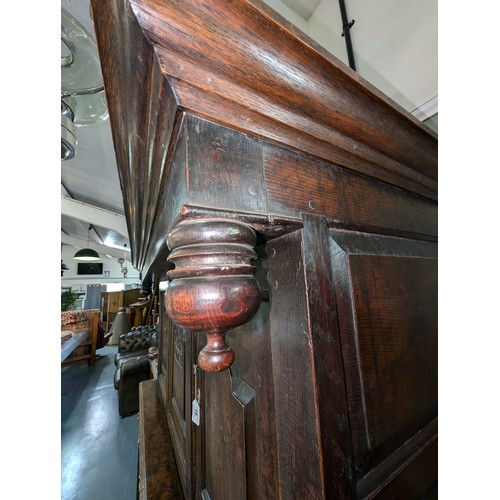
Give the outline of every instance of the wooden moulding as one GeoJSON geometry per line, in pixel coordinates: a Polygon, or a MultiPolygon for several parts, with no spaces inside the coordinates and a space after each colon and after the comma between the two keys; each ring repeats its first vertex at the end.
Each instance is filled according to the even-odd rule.
{"type": "MultiPolygon", "coordinates": [[[[192,169],[186,159],[191,159],[198,139],[186,129],[185,122],[195,118],[265,142],[265,151],[278,147],[288,151],[285,158],[265,158],[266,191],[271,194],[266,207],[265,199],[246,195],[221,208],[296,217],[304,207],[291,206],[292,213],[278,210],[282,199],[273,190],[276,172],[296,154],[319,160],[317,170],[326,171],[335,167],[400,188],[422,198],[422,204],[437,200],[437,135],[345,65],[258,0],[194,0],[172,1],[144,0],[92,0],[93,17],[101,63],[130,240],[133,266],[146,275],[156,257],[165,250],[164,237],[171,229],[173,221],[183,204],[205,205],[194,196],[184,174],[192,169]]],[[[416,232],[428,233],[417,227],[416,232]]]]}
{"type": "Polygon", "coordinates": [[[226,219],[195,219],[182,221],[172,230],[167,239],[167,244],[172,251],[167,260],[175,265],[175,269],[167,273],[170,281],[165,297],[165,305],[167,313],[175,324],[184,329],[203,332],[207,334],[207,345],[199,352],[198,363],[204,371],[215,372],[222,371],[230,367],[234,360],[234,353],[225,340],[227,330],[242,325],[251,319],[259,308],[261,295],[259,286],[254,276],[255,267],[250,265],[250,261],[257,258],[255,250],[256,234],[250,227],[238,221],[226,219]]]}
{"type": "Polygon", "coordinates": [[[167,2],[155,0],[130,0],[131,9],[142,31],[155,50],[162,73],[167,77],[179,105],[187,112],[225,126],[322,159],[433,199],[437,199],[437,136],[381,92],[304,34],[292,26],[261,1],[253,0],[185,0],[181,2],[167,2]]]}

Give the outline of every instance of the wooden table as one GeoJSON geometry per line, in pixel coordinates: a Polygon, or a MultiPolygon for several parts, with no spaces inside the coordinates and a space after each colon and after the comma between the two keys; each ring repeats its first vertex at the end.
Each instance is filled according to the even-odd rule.
{"type": "Polygon", "coordinates": [[[89,336],[89,330],[81,330],[75,332],[70,338],[66,339],[61,342],[61,362],[63,362],[73,351],[87,340],[89,336]]]}

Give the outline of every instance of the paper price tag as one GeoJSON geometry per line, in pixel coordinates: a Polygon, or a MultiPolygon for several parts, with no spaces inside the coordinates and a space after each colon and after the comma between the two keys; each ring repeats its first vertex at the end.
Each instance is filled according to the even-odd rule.
{"type": "Polygon", "coordinates": [[[195,398],[192,403],[192,422],[196,424],[198,427],[200,424],[200,407],[198,402],[195,398]]]}

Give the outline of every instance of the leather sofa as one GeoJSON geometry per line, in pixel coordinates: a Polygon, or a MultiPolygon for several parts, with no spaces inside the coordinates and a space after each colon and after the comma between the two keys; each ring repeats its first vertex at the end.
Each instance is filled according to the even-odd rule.
{"type": "Polygon", "coordinates": [[[114,379],[114,388],[118,390],[119,408],[119,414],[123,417],[136,413],[139,408],[139,383],[143,381],[151,378],[151,372],[150,361],[148,357],[149,347],[157,347],[157,336],[155,326],[141,326],[137,327],[133,327],[130,332],[121,335],[118,344],[118,350],[114,360],[116,368],[114,379]]]}

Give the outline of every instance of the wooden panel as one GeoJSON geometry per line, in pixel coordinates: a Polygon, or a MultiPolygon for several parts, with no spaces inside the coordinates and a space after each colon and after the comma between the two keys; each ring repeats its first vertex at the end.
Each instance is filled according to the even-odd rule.
{"type": "Polygon", "coordinates": [[[186,415],[187,405],[186,396],[189,397],[189,393],[186,395],[186,382],[190,382],[185,380],[186,362],[189,364],[189,359],[186,359],[184,333],[178,328],[173,325],[172,333],[173,337],[172,350],[173,357],[172,368],[172,385],[171,404],[175,405],[175,410],[180,421],[183,422],[183,431],[185,426],[184,423],[189,421],[189,415],[186,415]]]}
{"type": "Polygon", "coordinates": [[[304,264],[304,278],[307,290],[308,331],[310,348],[313,356],[315,403],[318,413],[317,419],[320,430],[321,462],[323,478],[325,498],[350,498],[354,496],[354,477],[347,401],[345,387],[344,371],[337,315],[334,303],[335,294],[329,252],[329,233],[325,218],[305,214],[302,235],[302,256],[304,264]]]}
{"type": "Polygon", "coordinates": [[[378,493],[373,497],[379,500],[391,500],[395,499],[402,500],[437,500],[438,496],[437,476],[436,472],[438,468],[438,442],[437,438],[431,441],[416,457],[399,472],[395,479],[390,482],[378,493]]]}
{"type": "MultiPolygon", "coordinates": [[[[278,466],[277,458],[276,425],[274,414],[274,395],[272,373],[272,358],[270,336],[270,309],[268,283],[266,278],[267,272],[267,257],[265,245],[258,245],[255,249],[260,258],[255,263],[257,268],[256,275],[262,294],[262,301],[258,311],[252,320],[228,333],[227,339],[235,353],[236,359],[232,377],[246,383],[239,388],[250,387],[255,394],[252,412],[250,417],[250,407],[245,407],[246,417],[245,439],[246,454],[247,498],[278,498],[277,476],[278,466]],[[248,424],[254,419],[254,426],[248,424]]],[[[239,384],[233,381],[233,393],[235,386],[239,384]]]]}
{"type": "Polygon", "coordinates": [[[400,189],[372,180],[355,175],[337,166],[268,144],[198,118],[187,116],[185,125],[188,131],[185,165],[186,185],[186,201],[195,206],[240,212],[284,214],[300,219],[302,213],[325,215],[332,224],[386,234],[437,237],[437,204],[431,200],[409,195],[400,189]],[[192,147],[195,139],[197,147],[192,147]],[[399,210],[391,209],[397,205],[399,210]]]}
{"type": "Polygon", "coordinates": [[[118,312],[118,308],[122,306],[123,304],[123,296],[122,292],[109,292],[108,305],[108,313],[116,313],[118,312]]]}
{"type": "Polygon", "coordinates": [[[105,331],[105,332],[109,332],[110,326],[111,326],[109,322],[108,321],[108,293],[106,292],[101,292],[100,311],[100,320],[102,321],[102,325],[105,331]]]}
{"type": "MultiPolygon", "coordinates": [[[[235,358],[238,360],[237,365],[237,370],[240,377],[244,379],[247,383],[253,387],[255,386],[255,381],[253,369],[253,360],[257,353],[253,348],[253,338],[255,325],[255,321],[253,318],[250,322],[237,328],[230,330],[226,337],[228,343],[235,353],[235,358]]],[[[258,316],[259,312],[256,313],[258,316]]]]}
{"type": "Polygon", "coordinates": [[[262,359],[270,363],[269,322],[269,286],[267,280],[267,256],[265,242],[259,244],[254,248],[258,258],[251,263],[255,268],[255,276],[261,292],[261,303],[257,312],[251,320],[237,328],[228,331],[226,338],[236,354],[238,375],[254,388],[262,385],[262,371],[268,372],[269,367],[262,363],[262,359]]]}
{"type": "Polygon", "coordinates": [[[388,491],[406,483],[405,490],[400,489],[399,493],[411,497],[419,492],[428,489],[432,490],[437,484],[437,468],[436,463],[437,457],[434,457],[434,453],[421,453],[425,450],[437,450],[436,446],[437,438],[437,418],[429,423],[385,460],[375,467],[358,481],[356,486],[359,498],[371,498],[382,490],[388,485],[394,484],[388,491]],[[414,485],[406,480],[406,471],[412,471],[416,468],[420,469],[420,476],[414,485]]]}
{"type": "Polygon", "coordinates": [[[363,403],[370,449],[376,449],[400,435],[399,445],[437,414],[437,303],[436,299],[437,281],[437,264],[434,260],[399,257],[350,256],[350,263],[356,320],[359,363],[362,374],[363,403]]]}
{"type": "Polygon", "coordinates": [[[275,213],[286,213],[298,216],[302,213],[325,215],[332,224],[387,234],[408,234],[437,236],[437,204],[429,200],[414,196],[380,182],[357,176],[345,170],[319,160],[279,148],[266,146],[264,152],[265,177],[269,210],[275,213]]]}
{"type": "MultiPolygon", "coordinates": [[[[203,472],[198,489],[204,498],[277,498],[276,429],[274,415],[274,402],[270,360],[271,356],[269,333],[269,304],[265,298],[253,319],[249,323],[235,329],[228,336],[228,341],[235,352],[236,359],[230,370],[214,376],[199,371],[200,380],[205,380],[204,389],[201,393],[203,406],[201,427],[197,429],[199,447],[201,451],[195,469],[202,468],[203,472]],[[227,476],[235,477],[234,484],[228,484],[227,476]]],[[[204,345],[204,336],[200,334],[199,345],[204,345]]]]}
{"type": "Polygon", "coordinates": [[[166,349],[161,353],[168,355],[168,363],[162,363],[162,368],[167,365],[167,381],[166,394],[161,396],[166,402],[165,406],[167,413],[168,424],[179,469],[179,473],[186,498],[190,498],[193,491],[192,447],[193,433],[191,421],[191,403],[193,396],[192,374],[193,359],[192,332],[186,332],[167,320],[167,327],[164,331],[164,337],[161,341],[166,343],[166,349]]]}
{"type": "Polygon", "coordinates": [[[253,212],[267,212],[267,207],[262,169],[262,146],[259,140],[195,117],[187,116],[188,139],[186,164],[185,169],[187,178],[186,183],[189,203],[200,206],[216,208],[220,210],[229,209],[235,209],[253,212]]]}
{"type": "MultiPolygon", "coordinates": [[[[227,340],[235,352],[236,360],[229,371],[218,374],[197,372],[202,389],[200,393],[202,406],[200,427],[196,427],[196,462],[193,467],[197,472],[197,496],[205,499],[246,498],[277,498],[277,487],[276,434],[269,334],[269,309],[268,294],[264,291],[260,308],[250,321],[228,333],[227,340]]],[[[262,244],[256,249],[261,258],[257,263],[257,279],[265,291],[265,248],[262,244]]],[[[205,343],[205,335],[198,333],[198,345],[200,349],[205,343]]]]}
{"type": "Polygon", "coordinates": [[[355,464],[358,478],[367,477],[362,486],[364,492],[379,488],[381,481],[386,481],[402,463],[398,464],[395,455],[403,462],[408,460],[424,446],[415,436],[425,428],[428,440],[435,438],[437,410],[437,247],[431,243],[354,233],[332,231],[332,246],[331,251],[344,362],[355,464]],[[376,466],[378,479],[370,480],[370,473],[376,466]]]}
{"type": "Polygon", "coordinates": [[[201,495],[207,496],[213,500],[243,500],[247,498],[247,458],[254,460],[254,454],[249,453],[246,442],[251,442],[250,437],[255,428],[254,409],[254,399],[255,391],[243,380],[238,376],[233,365],[230,370],[220,373],[206,373],[200,374],[204,381],[203,399],[204,437],[204,487],[201,495]]]}
{"type": "Polygon", "coordinates": [[[279,493],[278,498],[286,499],[297,498],[323,498],[322,460],[314,382],[314,363],[310,346],[311,339],[308,320],[307,299],[301,248],[301,235],[300,231],[272,240],[268,245],[269,265],[268,279],[270,284],[270,326],[276,426],[279,493]]]}
{"type": "MultiPolygon", "coordinates": [[[[263,300],[257,314],[250,323],[251,333],[251,343],[253,384],[251,384],[255,392],[255,402],[254,407],[255,417],[255,430],[247,425],[247,476],[248,498],[277,498],[278,493],[277,476],[278,465],[277,458],[276,425],[274,407],[274,395],[272,373],[272,355],[271,351],[269,315],[270,311],[269,302],[263,300]]],[[[243,380],[249,380],[242,375],[243,380]]]]}
{"type": "Polygon", "coordinates": [[[159,392],[164,408],[167,408],[168,398],[168,391],[170,371],[169,346],[169,339],[172,328],[171,322],[166,313],[164,305],[164,291],[159,291],[159,314],[158,337],[158,348],[159,352],[158,359],[158,374],[159,392]]]}
{"type": "Polygon", "coordinates": [[[122,302],[122,306],[128,306],[133,303],[137,301],[141,296],[141,291],[138,287],[134,289],[125,290],[121,293],[123,294],[122,302]]]}
{"type": "Polygon", "coordinates": [[[132,289],[128,290],[111,292],[101,292],[101,305],[100,309],[101,313],[101,318],[103,322],[103,326],[107,332],[109,331],[120,307],[126,307],[138,300],[140,296],[140,289],[132,289]]]}
{"type": "Polygon", "coordinates": [[[169,146],[173,149],[167,163],[163,172],[162,183],[164,187],[156,207],[150,206],[150,210],[155,212],[155,218],[152,230],[144,244],[148,244],[143,267],[144,273],[156,264],[155,268],[165,271],[167,267],[165,263],[168,252],[166,241],[166,236],[171,229],[173,222],[177,217],[181,208],[187,201],[187,183],[186,166],[187,144],[187,130],[184,113],[178,117],[175,129],[175,138],[169,146]]]}
{"type": "Polygon", "coordinates": [[[179,500],[183,498],[182,490],[174,457],[171,441],[163,411],[163,407],[157,391],[157,384],[155,379],[139,383],[139,455],[138,500],[158,499],[167,500],[179,500]]]}

